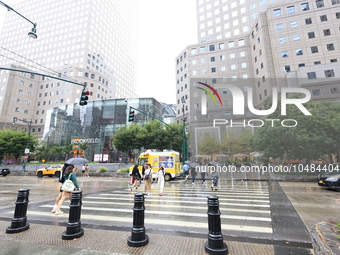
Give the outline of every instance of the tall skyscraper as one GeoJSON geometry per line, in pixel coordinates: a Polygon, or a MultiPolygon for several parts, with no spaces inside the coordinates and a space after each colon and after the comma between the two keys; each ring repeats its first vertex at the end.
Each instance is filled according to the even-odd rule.
{"type": "Polygon", "coordinates": [[[189,142],[193,155],[198,152],[198,145],[204,137],[204,133],[208,133],[220,141],[229,129],[236,133],[238,128],[230,128],[231,121],[239,123],[233,127],[252,128],[248,123],[249,119],[262,118],[252,112],[247,104],[247,100],[250,96],[254,108],[258,110],[263,109],[265,101],[273,97],[273,88],[277,88],[279,95],[282,87],[295,88],[301,88],[309,90],[313,100],[327,100],[340,103],[339,90],[340,66],[339,62],[340,44],[339,22],[340,16],[340,0],[300,0],[296,1],[270,0],[197,0],[197,18],[198,40],[197,44],[187,46],[176,58],[176,69],[177,121],[184,119],[191,124],[187,127],[190,134],[189,142]],[[227,85],[235,85],[241,90],[245,100],[243,114],[236,114],[234,102],[236,101],[227,85]],[[217,126],[213,125],[215,119],[223,119],[226,124],[217,126]]]}
{"type": "MultiPolygon", "coordinates": [[[[50,0],[28,0],[11,7],[32,21],[37,23],[37,40],[29,38],[27,34],[32,28],[31,24],[13,12],[7,13],[0,41],[0,66],[5,67],[26,70],[80,82],[86,85],[89,92],[89,101],[126,97],[136,97],[136,41],[137,37],[136,18],[136,1],[130,0],[79,0],[75,1],[71,0],[56,1],[50,0]]],[[[46,111],[57,106],[78,102],[82,91],[83,87],[55,79],[23,72],[19,72],[0,70],[0,128],[9,128],[16,119],[32,120],[32,132],[38,136],[42,135],[46,111]]],[[[26,128],[25,123],[17,122],[16,124],[26,128]]]]}

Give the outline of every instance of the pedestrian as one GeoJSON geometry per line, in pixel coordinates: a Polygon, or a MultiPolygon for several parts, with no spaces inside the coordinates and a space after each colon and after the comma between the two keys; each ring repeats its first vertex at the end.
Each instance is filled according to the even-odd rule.
{"type": "MultiPolygon", "coordinates": [[[[68,180],[71,180],[73,182],[77,190],[80,190],[80,188],[77,181],[76,174],[73,172],[74,168],[73,166],[69,166],[67,167],[66,167],[64,175],[63,174],[64,180],[70,179],[68,180]]],[[[60,209],[63,203],[66,198],[72,196],[72,192],[62,191],[61,193],[61,197],[57,205],[58,205],[55,213],[56,215],[64,213],[60,210],[60,209]]]]}
{"type": "Polygon", "coordinates": [[[88,165],[89,164],[86,164],[85,169],[85,176],[88,177],[89,177],[89,173],[90,169],[88,165]]]}
{"type": "Polygon", "coordinates": [[[149,195],[149,194],[151,190],[152,175],[152,171],[151,166],[150,164],[147,164],[144,174],[145,188],[145,194],[148,195],[149,195]]]}
{"type": "Polygon", "coordinates": [[[217,191],[218,180],[219,178],[217,171],[214,171],[212,174],[212,183],[211,190],[214,191],[214,190],[217,191]]]}
{"type": "Polygon", "coordinates": [[[187,163],[186,162],[183,166],[183,168],[185,176],[185,181],[187,181],[189,176],[189,167],[187,163]]]}
{"type": "Polygon", "coordinates": [[[195,184],[195,178],[197,173],[196,172],[195,167],[191,167],[190,170],[192,180],[192,184],[195,184]]]}
{"type": "Polygon", "coordinates": [[[86,167],[85,164],[83,164],[81,172],[82,172],[81,176],[84,177],[85,177],[85,170],[86,172],[85,167],[86,167]]]}
{"type": "Polygon", "coordinates": [[[138,166],[138,164],[136,164],[133,169],[130,176],[131,176],[131,187],[130,185],[131,192],[134,187],[137,191],[138,187],[139,181],[141,177],[138,166]]]}
{"type": "Polygon", "coordinates": [[[202,164],[200,168],[200,172],[202,181],[202,184],[205,184],[205,178],[207,169],[207,165],[203,164],[202,164]]]}
{"type": "MultiPolygon", "coordinates": [[[[59,179],[58,179],[60,183],[60,191],[55,201],[54,207],[53,208],[51,212],[54,213],[55,213],[57,209],[58,203],[60,200],[62,196],[62,192],[61,188],[63,183],[64,183],[65,179],[64,178],[65,169],[69,166],[75,167],[74,166],[73,164],[69,164],[65,163],[59,176],[59,179]]],[[[70,199],[71,201],[71,198],[70,199]]]]}
{"type": "Polygon", "coordinates": [[[159,187],[159,195],[162,196],[163,194],[164,185],[165,181],[165,177],[164,179],[165,173],[164,164],[161,164],[163,165],[159,168],[157,176],[157,179],[159,187]]]}

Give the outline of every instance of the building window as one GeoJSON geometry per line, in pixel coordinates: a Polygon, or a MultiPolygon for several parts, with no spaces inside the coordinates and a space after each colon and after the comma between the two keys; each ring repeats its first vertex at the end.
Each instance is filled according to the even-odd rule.
{"type": "Polygon", "coordinates": [[[213,73],[216,72],[216,68],[214,67],[212,68],[211,69],[212,74],[213,73]]]}
{"type": "Polygon", "coordinates": [[[334,70],[332,69],[330,70],[325,70],[324,73],[325,73],[325,77],[334,77],[335,75],[334,74],[334,70]]]}
{"type": "Polygon", "coordinates": [[[209,45],[209,50],[211,51],[215,51],[215,45],[209,45]]]}
{"type": "Polygon", "coordinates": [[[302,3],[301,5],[301,9],[302,11],[306,11],[309,10],[309,3],[302,3]]]}
{"type": "Polygon", "coordinates": [[[308,34],[308,38],[311,39],[311,38],[315,38],[315,33],[313,32],[309,32],[308,34]]]}
{"type": "Polygon", "coordinates": [[[234,41],[230,41],[229,43],[228,41],[228,47],[231,48],[235,46],[235,45],[234,41]]]}
{"type": "Polygon", "coordinates": [[[277,30],[282,30],[283,28],[283,24],[281,23],[279,24],[277,24],[277,30]]]}
{"type": "Polygon", "coordinates": [[[281,9],[274,9],[274,17],[278,17],[281,16],[281,9]]]}
{"type": "Polygon", "coordinates": [[[331,63],[336,62],[337,62],[337,59],[330,59],[330,61],[331,63]]]}
{"type": "Polygon", "coordinates": [[[242,40],[238,40],[238,45],[240,46],[244,46],[245,44],[245,43],[244,39],[240,39],[242,40]]]}
{"type": "Polygon", "coordinates": [[[317,53],[318,51],[318,47],[316,46],[312,46],[311,49],[312,54],[313,53],[317,53]]]}
{"type": "Polygon", "coordinates": [[[314,65],[318,65],[321,64],[321,61],[316,61],[315,60],[314,65]]]}
{"type": "Polygon", "coordinates": [[[303,55],[303,50],[301,49],[297,49],[296,51],[296,55],[299,56],[299,55],[303,55]]]}
{"type": "Polygon", "coordinates": [[[305,24],[308,25],[308,24],[312,24],[312,19],[310,18],[306,18],[305,20],[305,24]]]}
{"type": "Polygon", "coordinates": [[[319,89],[313,89],[312,91],[312,95],[315,96],[321,96],[321,90],[319,89]]]}
{"type": "Polygon", "coordinates": [[[330,51],[334,50],[334,44],[333,43],[331,44],[327,44],[327,50],[330,51]]]}
{"type": "Polygon", "coordinates": [[[285,73],[286,72],[290,72],[291,70],[289,65],[288,65],[284,66],[285,73]]]}
{"type": "Polygon", "coordinates": [[[302,63],[298,64],[298,67],[301,67],[305,66],[305,63],[302,63]]]}
{"type": "Polygon", "coordinates": [[[196,48],[192,48],[191,51],[192,56],[193,55],[198,53],[197,52],[196,48]]]}
{"type": "Polygon", "coordinates": [[[292,14],[295,13],[295,7],[293,6],[288,6],[287,8],[287,12],[288,14],[292,14]]]}
{"type": "Polygon", "coordinates": [[[284,58],[288,57],[288,52],[286,51],[282,51],[281,54],[282,58],[284,58]]]}
{"type": "Polygon", "coordinates": [[[332,5],[339,4],[340,4],[340,0],[331,0],[332,4],[332,5]]]}
{"type": "Polygon", "coordinates": [[[200,53],[205,53],[206,51],[206,50],[205,46],[201,46],[203,47],[200,47],[200,53]]]}
{"type": "Polygon", "coordinates": [[[324,31],[323,29],[324,36],[332,35],[331,34],[330,29],[325,29],[324,31]]]}
{"type": "Polygon", "coordinates": [[[211,62],[215,62],[215,57],[211,57],[210,60],[211,58],[211,62]]]}
{"type": "Polygon", "coordinates": [[[220,43],[219,46],[219,48],[220,50],[225,49],[225,44],[224,43],[220,43]]]}
{"type": "Polygon", "coordinates": [[[260,65],[261,69],[265,68],[264,67],[264,65],[262,61],[260,65]]]}
{"type": "Polygon", "coordinates": [[[279,40],[280,45],[281,44],[286,43],[285,37],[280,37],[279,40]]]}
{"type": "MultiPolygon", "coordinates": [[[[340,19],[340,12],[337,12],[336,14],[336,18],[339,19],[340,19]]],[[[340,0],[339,0],[339,1],[340,1],[340,0]]]]}
{"type": "Polygon", "coordinates": [[[333,87],[335,88],[331,88],[330,91],[331,94],[339,94],[339,87],[333,87]]]}
{"type": "Polygon", "coordinates": [[[293,21],[289,24],[291,24],[291,27],[297,27],[297,21],[293,21]]]}
{"type": "Polygon", "coordinates": [[[300,40],[300,36],[298,35],[293,35],[293,40],[295,41],[299,41],[300,40]]]}
{"type": "Polygon", "coordinates": [[[265,82],[265,76],[262,76],[262,82],[265,82]]]}
{"type": "Polygon", "coordinates": [[[327,15],[321,15],[320,18],[321,22],[327,21],[327,15]]]}
{"type": "Polygon", "coordinates": [[[324,7],[324,1],[322,0],[317,0],[316,3],[316,7],[319,8],[324,7]]]}
{"type": "Polygon", "coordinates": [[[307,74],[307,78],[310,79],[316,79],[316,72],[308,72],[307,74]]]}

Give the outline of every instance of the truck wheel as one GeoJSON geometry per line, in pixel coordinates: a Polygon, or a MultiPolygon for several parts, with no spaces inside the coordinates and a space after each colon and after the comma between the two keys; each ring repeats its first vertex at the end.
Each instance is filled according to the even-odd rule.
{"type": "Polygon", "coordinates": [[[172,178],[170,174],[168,172],[167,175],[166,173],[164,177],[165,181],[170,181],[172,178]]]}
{"type": "Polygon", "coordinates": [[[55,177],[60,177],[60,171],[56,171],[55,173],[55,177]]]}
{"type": "Polygon", "coordinates": [[[40,170],[37,174],[38,179],[39,178],[42,178],[43,176],[43,174],[40,170]]]}

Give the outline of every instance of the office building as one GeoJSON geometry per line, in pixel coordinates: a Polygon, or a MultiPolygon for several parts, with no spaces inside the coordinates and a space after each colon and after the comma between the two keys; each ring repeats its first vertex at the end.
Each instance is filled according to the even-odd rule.
{"type": "Polygon", "coordinates": [[[90,94],[88,99],[91,101],[118,98],[129,98],[136,97],[136,43],[137,35],[135,18],[137,9],[135,1],[129,0],[82,0],[76,1],[28,0],[11,7],[31,20],[37,23],[37,39],[32,39],[27,36],[32,27],[30,23],[13,12],[7,12],[0,41],[1,67],[26,70],[22,72],[0,70],[0,128],[10,128],[14,121],[19,129],[27,128],[26,124],[15,120],[20,119],[32,120],[32,131],[36,136],[41,137],[44,129],[46,113],[49,109],[67,104],[78,103],[83,87],[62,80],[54,79],[54,77],[75,81],[85,85],[90,94]],[[46,76],[36,75],[29,72],[45,74],[46,76]]]}
{"type": "Polygon", "coordinates": [[[190,152],[194,155],[198,153],[198,146],[206,133],[210,134],[220,141],[228,131],[239,132],[240,128],[255,129],[247,124],[253,119],[262,119],[246,104],[250,96],[254,110],[263,110],[265,101],[276,93],[272,88],[277,88],[279,95],[282,88],[303,88],[309,90],[313,100],[329,100],[335,102],[340,102],[339,91],[340,66],[339,62],[340,50],[340,31],[339,27],[340,13],[340,0],[318,0],[296,1],[270,0],[197,0],[197,18],[198,40],[197,44],[187,46],[176,58],[176,68],[177,122],[186,119],[188,126],[190,152]],[[245,99],[243,107],[237,106],[241,113],[237,113],[234,100],[228,85],[233,85],[240,89],[245,99]],[[225,125],[214,125],[214,119],[222,119],[229,123],[225,125]],[[230,127],[231,121],[238,123],[230,127]]]}

